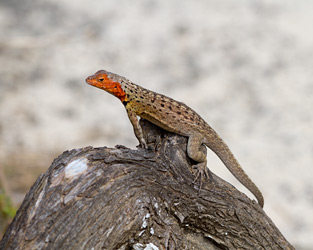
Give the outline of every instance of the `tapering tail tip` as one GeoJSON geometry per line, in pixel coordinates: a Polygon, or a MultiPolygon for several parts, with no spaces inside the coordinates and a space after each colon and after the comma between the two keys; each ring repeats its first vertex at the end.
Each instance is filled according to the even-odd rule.
{"type": "Polygon", "coordinates": [[[264,206],[264,199],[262,193],[258,190],[257,194],[253,194],[256,196],[258,203],[261,207],[262,209],[264,206]]]}

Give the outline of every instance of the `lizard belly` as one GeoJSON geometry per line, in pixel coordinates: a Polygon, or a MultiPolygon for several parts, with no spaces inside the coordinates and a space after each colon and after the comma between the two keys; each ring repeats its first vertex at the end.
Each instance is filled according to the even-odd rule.
{"type": "Polygon", "coordinates": [[[182,131],[178,130],[177,125],[175,121],[167,122],[168,121],[165,119],[161,119],[154,116],[153,114],[144,112],[140,114],[138,114],[138,115],[143,118],[158,126],[167,131],[175,133],[180,135],[187,136],[189,135],[185,133],[182,133],[182,131]],[[162,122],[162,121],[166,121],[166,122],[162,122]]]}

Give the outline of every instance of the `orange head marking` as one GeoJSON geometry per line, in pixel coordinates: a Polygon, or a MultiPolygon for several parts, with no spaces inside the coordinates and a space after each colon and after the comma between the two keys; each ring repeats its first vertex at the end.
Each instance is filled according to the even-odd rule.
{"type": "Polygon", "coordinates": [[[118,98],[122,101],[126,101],[126,93],[124,92],[120,83],[109,78],[111,73],[101,70],[90,76],[86,78],[86,82],[91,85],[104,90],[112,94],[118,98]]]}

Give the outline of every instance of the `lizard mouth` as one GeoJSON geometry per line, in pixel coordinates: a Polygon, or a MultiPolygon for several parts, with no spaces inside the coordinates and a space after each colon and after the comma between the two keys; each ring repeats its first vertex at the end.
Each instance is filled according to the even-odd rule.
{"type": "Polygon", "coordinates": [[[90,85],[101,89],[104,90],[120,99],[122,102],[125,101],[126,97],[126,94],[122,88],[121,84],[118,82],[112,80],[106,75],[108,74],[97,75],[97,73],[94,75],[92,75],[86,78],[86,83],[88,83],[90,85]]]}
{"type": "Polygon", "coordinates": [[[85,81],[90,85],[96,87],[107,91],[107,87],[105,82],[102,82],[98,81],[93,75],[88,77],[87,77],[85,81]]]}
{"type": "Polygon", "coordinates": [[[104,83],[102,82],[98,82],[94,77],[91,76],[87,77],[85,81],[87,81],[85,82],[92,86],[97,87],[101,89],[105,89],[104,87],[104,83]]]}
{"type": "Polygon", "coordinates": [[[88,83],[90,85],[94,85],[93,81],[94,83],[94,79],[90,76],[88,77],[87,77],[85,81],[87,82],[85,83],[88,83]]]}

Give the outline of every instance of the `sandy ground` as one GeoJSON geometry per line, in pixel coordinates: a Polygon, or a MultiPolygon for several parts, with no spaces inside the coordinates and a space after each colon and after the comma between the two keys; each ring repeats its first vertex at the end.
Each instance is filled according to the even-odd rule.
{"type": "MultiPolygon", "coordinates": [[[[0,169],[5,175],[5,185],[16,203],[21,202],[25,193],[40,173],[45,171],[55,157],[65,150],[89,145],[98,146],[122,144],[133,148],[137,144],[125,112],[117,99],[84,83],[85,78],[99,69],[105,69],[122,75],[147,88],[167,95],[184,102],[200,113],[219,133],[228,144],[246,171],[263,192],[265,199],[265,210],[285,236],[298,249],[313,249],[313,243],[313,80],[313,1],[290,1],[286,0],[268,1],[242,0],[238,1],[206,0],[193,1],[171,0],[155,1],[151,0],[131,1],[110,0],[104,1],[70,0],[21,1],[15,0],[1,0],[0,8],[0,169]]],[[[209,157],[211,170],[232,183],[252,197],[231,175],[217,158],[210,152],[209,157]]]]}

